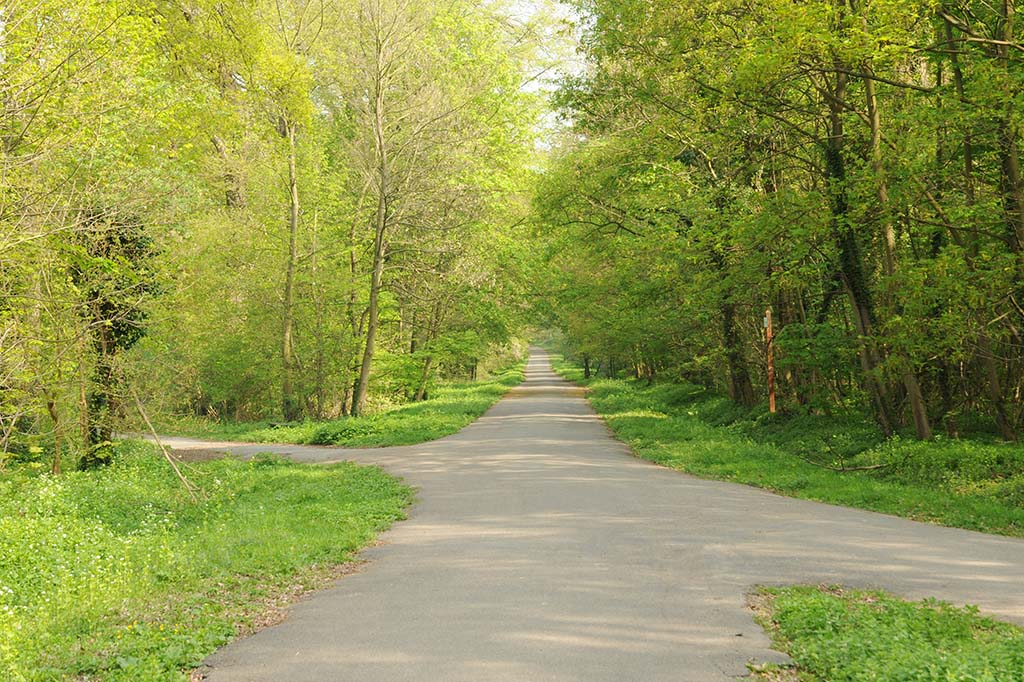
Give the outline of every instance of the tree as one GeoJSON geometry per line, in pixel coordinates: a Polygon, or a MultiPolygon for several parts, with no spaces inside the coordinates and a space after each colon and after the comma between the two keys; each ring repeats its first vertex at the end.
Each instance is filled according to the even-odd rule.
{"type": "Polygon", "coordinates": [[[765,306],[775,307],[781,328],[777,341],[786,405],[825,410],[852,400],[871,407],[886,433],[910,424],[919,438],[928,439],[937,420],[955,434],[957,413],[988,408],[1002,437],[1015,438],[1021,407],[1008,408],[1006,381],[1019,386],[1018,318],[1016,276],[1016,171],[1019,54],[1012,37],[1012,3],[988,6],[831,0],[790,5],[774,2],[675,3],[598,0],[578,4],[589,28],[583,42],[593,69],[563,86],[558,102],[572,119],[574,135],[557,158],[537,207],[544,233],[553,233],[553,265],[572,276],[556,290],[566,296],[556,308],[573,344],[588,355],[612,355],[641,369],[658,366],[695,381],[706,381],[705,367],[722,364],[713,381],[744,405],[763,390],[764,360],[758,322],[765,306]],[[643,290],[663,267],[670,273],[658,295],[685,308],[668,318],[643,290]],[[640,268],[635,278],[607,278],[598,262],[615,272],[640,268]],[[627,266],[620,261],[624,241],[643,265],[627,266]]]}

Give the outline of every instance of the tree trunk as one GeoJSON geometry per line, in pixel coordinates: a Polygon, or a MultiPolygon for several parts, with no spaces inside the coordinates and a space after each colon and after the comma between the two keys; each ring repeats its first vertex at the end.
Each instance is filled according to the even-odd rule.
{"type": "Polygon", "coordinates": [[[346,357],[346,375],[343,382],[345,386],[341,410],[343,415],[350,415],[357,383],[358,375],[361,341],[363,336],[362,321],[363,317],[356,314],[357,302],[358,260],[356,245],[356,228],[368,187],[364,184],[356,203],[355,218],[349,223],[349,262],[350,288],[346,306],[346,314],[349,324],[351,346],[345,345],[351,348],[351,354],[346,357]]]}
{"type": "Polygon", "coordinates": [[[424,400],[426,396],[429,379],[433,361],[433,356],[427,356],[424,363],[417,391],[415,395],[414,401],[418,402],[424,400]]]}
{"type": "Polygon", "coordinates": [[[992,405],[994,413],[996,425],[1001,437],[1006,440],[1014,442],[1018,440],[1018,435],[1007,413],[1003,396],[1001,383],[998,369],[988,336],[983,333],[978,336],[978,354],[983,364],[983,368],[986,374],[986,384],[989,401],[992,405]]]}
{"type": "Polygon", "coordinates": [[[1008,240],[1014,253],[1021,253],[1024,249],[1024,189],[1021,182],[1019,147],[1017,142],[1018,130],[1007,120],[1000,122],[999,139],[1001,166],[1001,189],[1004,212],[1006,216],[1008,240]]]}
{"type": "Polygon", "coordinates": [[[418,348],[419,334],[417,323],[417,311],[414,309],[412,313],[412,319],[410,325],[410,333],[409,354],[415,354],[418,348]]]}
{"type": "Polygon", "coordinates": [[[311,300],[314,309],[315,323],[315,331],[314,394],[316,399],[315,412],[316,418],[323,419],[327,416],[325,406],[327,400],[326,393],[326,356],[324,322],[324,307],[320,294],[318,278],[319,226],[319,213],[317,208],[314,212],[312,224],[312,251],[310,267],[311,285],[311,300]]]}
{"type": "Polygon", "coordinates": [[[752,407],[755,402],[755,395],[749,372],[742,352],[740,335],[736,326],[735,313],[736,306],[730,302],[721,307],[723,341],[726,353],[729,376],[728,381],[729,396],[733,400],[746,407],[752,407]]]}
{"type": "MultiPolygon", "coordinates": [[[[998,141],[1001,164],[1001,189],[1004,212],[1006,216],[1008,238],[1012,251],[1020,256],[1024,251],[1024,185],[1021,178],[1019,143],[1018,142],[1020,132],[1014,117],[1009,111],[999,120],[998,141]]],[[[1002,0],[1000,42],[996,47],[999,63],[1008,76],[1012,68],[1010,57],[1011,46],[1014,42],[1015,9],[1013,0],[1002,0]]],[[[1016,93],[1007,90],[1006,99],[1008,110],[1012,105],[1016,93]]],[[[1018,267],[1022,266],[1018,257],[1018,267]]]]}
{"type": "MultiPolygon", "coordinates": [[[[1007,240],[1011,250],[1016,256],[1016,268],[1012,296],[1017,298],[1017,310],[1024,302],[1024,203],[1024,181],[1022,183],[1019,141],[1020,131],[1015,113],[1012,108],[1019,93],[1008,87],[1003,96],[1008,108],[999,122],[998,141],[1000,161],[1000,188],[1007,229],[1007,240]]],[[[1014,68],[1010,56],[1012,47],[1015,43],[1015,0],[1003,0],[1001,4],[1000,44],[996,47],[997,57],[1009,83],[1014,68]]],[[[1015,440],[1017,435],[1013,426],[1006,417],[1005,407],[1002,403],[1001,388],[997,383],[993,388],[999,390],[999,405],[996,411],[997,422],[1004,437],[1013,436],[1008,440],[1015,440]]],[[[1020,345],[1015,348],[1012,344],[1007,349],[1019,361],[1021,357],[1020,345]]],[[[998,371],[990,371],[989,376],[998,379],[998,371]]],[[[990,348],[987,355],[992,355],[990,348]]]]}
{"type": "Polygon", "coordinates": [[[211,140],[224,165],[225,203],[228,208],[244,208],[246,204],[243,181],[234,166],[229,155],[226,143],[218,135],[213,135],[211,140]]]}
{"type": "Polygon", "coordinates": [[[114,410],[114,396],[115,374],[112,357],[109,352],[109,346],[105,341],[105,335],[100,331],[99,352],[96,357],[96,365],[94,369],[93,385],[87,393],[86,398],[87,431],[86,450],[79,461],[79,468],[83,470],[92,469],[110,464],[112,456],[109,446],[113,434],[112,417],[114,410]]]}
{"type": "MultiPolygon", "coordinates": [[[[1006,411],[998,367],[988,334],[983,331],[978,336],[977,343],[978,351],[977,356],[982,364],[982,368],[986,379],[986,392],[993,411],[997,428],[1004,439],[1015,442],[1018,436],[1010,421],[1006,411]]],[[[972,131],[968,128],[964,133],[963,144],[964,163],[963,167],[964,185],[964,193],[967,205],[972,208],[976,202],[973,139],[972,131]]],[[[957,51],[953,50],[950,54],[955,89],[962,106],[967,103],[964,78],[957,51]]],[[[973,240],[968,249],[968,265],[973,271],[975,258],[977,254],[977,245],[973,240]]],[[[954,37],[952,23],[945,18],[945,33],[948,43],[952,46],[954,37]]]]}
{"type": "MultiPolygon", "coordinates": [[[[872,166],[875,176],[877,197],[882,214],[884,269],[887,280],[885,289],[888,304],[893,310],[898,308],[895,292],[895,281],[897,262],[895,236],[887,184],[882,158],[881,139],[881,121],[871,69],[867,66],[868,77],[864,78],[871,132],[872,166]]],[[[913,369],[911,358],[899,353],[901,364],[901,378],[911,406],[916,435],[919,440],[930,440],[933,435],[922,393],[917,376],[913,369]]]]}
{"type": "MultiPolygon", "coordinates": [[[[756,400],[754,390],[741,344],[742,340],[736,324],[736,305],[730,301],[731,292],[727,291],[721,295],[723,299],[719,306],[722,328],[722,343],[726,354],[728,375],[727,380],[728,393],[731,399],[747,407],[752,407],[756,400]]],[[[711,247],[710,257],[716,268],[724,277],[726,273],[726,258],[718,246],[711,247]]],[[[724,210],[724,204],[720,196],[717,203],[719,211],[724,210]]]]}
{"type": "MultiPolygon", "coordinates": [[[[951,438],[958,438],[959,431],[953,411],[954,407],[953,372],[951,359],[944,356],[933,357],[926,365],[935,377],[935,381],[939,394],[941,411],[938,421],[944,424],[947,436],[951,438]]],[[[934,168],[940,174],[947,164],[947,140],[949,136],[948,123],[943,122],[936,131],[934,168]]],[[[930,241],[930,256],[934,261],[940,258],[947,244],[948,235],[944,231],[936,229],[932,233],[930,241]]],[[[935,68],[935,87],[938,93],[944,92],[944,65],[940,62],[935,68]]],[[[934,192],[935,201],[938,205],[943,200],[944,188],[940,183],[934,192]]],[[[944,104],[940,93],[936,100],[936,107],[945,117],[944,104]]],[[[939,315],[942,311],[942,305],[933,305],[932,315],[939,315]]],[[[943,36],[937,32],[937,42],[942,42],[943,36]]]]}
{"type": "Polygon", "coordinates": [[[87,379],[84,371],[80,369],[78,375],[79,429],[80,438],[82,443],[88,445],[89,441],[89,413],[87,393],[87,379]]]}
{"type": "Polygon", "coordinates": [[[48,391],[44,390],[43,392],[47,410],[53,424],[54,442],[54,449],[51,470],[52,474],[57,475],[61,474],[62,464],[63,431],[59,415],[54,398],[48,391]]]}
{"type": "Polygon", "coordinates": [[[370,294],[364,351],[357,385],[353,396],[352,415],[357,416],[364,412],[367,397],[370,372],[375,348],[375,342],[379,319],[379,301],[386,250],[385,236],[388,225],[388,194],[390,190],[389,159],[385,135],[385,107],[383,73],[378,69],[374,99],[374,131],[377,160],[376,176],[377,206],[374,226],[375,232],[370,294]]]}
{"type": "Polygon", "coordinates": [[[829,191],[831,214],[831,227],[839,252],[840,276],[850,302],[855,326],[859,339],[859,354],[864,384],[875,405],[878,422],[886,436],[893,434],[893,421],[887,392],[876,375],[875,370],[879,363],[877,352],[872,345],[873,329],[873,303],[855,233],[849,222],[849,210],[844,152],[845,131],[842,117],[847,88],[845,69],[836,69],[834,95],[829,99],[830,133],[825,145],[825,181],[829,191]]]}
{"type": "Polygon", "coordinates": [[[297,264],[297,241],[300,205],[297,184],[295,132],[295,125],[285,120],[285,132],[289,147],[288,163],[289,169],[289,197],[290,201],[289,226],[289,247],[286,267],[283,309],[282,360],[282,413],[285,421],[295,421],[300,417],[301,409],[294,390],[294,363],[293,344],[295,279],[297,264]]]}
{"type": "Polygon", "coordinates": [[[364,349],[359,375],[353,397],[351,416],[358,416],[364,413],[367,398],[370,372],[374,354],[376,337],[379,321],[379,300],[385,255],[383,220],[384,202],[382,197],[382,208],[378,213],[378,220],[379,226],[375,240],[373,264],[364,349]]]}

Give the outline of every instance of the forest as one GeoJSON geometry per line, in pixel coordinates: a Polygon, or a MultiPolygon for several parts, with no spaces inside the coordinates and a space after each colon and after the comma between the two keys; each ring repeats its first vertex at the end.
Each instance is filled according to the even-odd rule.
{"type": "Polygon", "coordinates": [[[14,0],[3,5],[0,24],[3,158],[0,233],[0,464],[10,455],[44,451],[59,472],[62,451],[86,468],[109,461],[114,430],[140,425],[140,408],[154,417],[189,415],[214,420],[301,420],[356,415],[396,401],[423,400],[437,374],[468,377],[505,352],[522,320],[519,227],[525,216],[538,98],[521,87],[538,44],[534,26],[476,2],[361,1],[340,3],[294,0],[267,2],[90,0],[76,4],[14,0]]]}
{"type": "Polygon", "coordinates": [[[424,398],[437,378],[467,377],[508,360],[512,341],[543,327],[563,330],[567,350],[596,372],[697,382],[749,408],[766,401],[769,346],[763,326],[771,308],[775,386],[783,413],[864,410],[887,436],[909,429],[919,439],[980,433],[1016,441],[1024,423],[1024,183],[1020,167],[1022,48],[1016,37],[1014,3],[723,0],[715,3],[590,0],[570,6],[580,65],[558,70],[557,88],[527,87],[554,64],[551,35],[570,43],[555,14],[468,2],[132,2],[93,0],[75,5],[14,0],[2,9],[3,173],[0,224],[0,451],[7,457],[45,450],[58,471],[62,451],[88,467],[107,460],[113,431],[139,419],[141,405],[159,421],[182,414],[217,421],[330,419],[424,398]]]}
{"type": "Polygon", "coordinates": [[[0,676],[3,680],[206,680],[211,653],[286,619],[289,605],[329,585],[350,600],[296,638],[304,653],[269,656],[287,671],[263,679],[398,679],[443,660],[455,679],[554,679],[680,679],[678,659],[718,674],[737,666],[753,680],[1024,680],[1024,447],[1024,28],[1013,0],[0,0],[0,676]],[[345,576],[358,571],[364,587],[347,594],[345,576]],[[363,637],[371,643],[351,657],[338,653],[363,637]],[[381,543],[376,536],[401,520],[402,532],[381,543]]]}
{"type": "Polygon", "coordinates": [[[704,2],[596,0],[584,4],[589,22],[581,44],[591,69],[566,81],[554,100],[572,123],[572,141],[556,151],[536,203],[554,283],[549,303],[577,353],[604,372],[632,371],[637,378],[674,377],[725,390],[735,402],[749,407],[766,400],[768,347],[763,325],[768,308],[774,313],[772,345],[781,410],[795,412],[863,409],[887,436],[908,430],[919,439],[981,432],[1016,441],[1022,428],[1024,237],[1024,181],[1021,176],[1022,48],[1014,2],[843,0],[790,3],[754,0],[704,2]]]}

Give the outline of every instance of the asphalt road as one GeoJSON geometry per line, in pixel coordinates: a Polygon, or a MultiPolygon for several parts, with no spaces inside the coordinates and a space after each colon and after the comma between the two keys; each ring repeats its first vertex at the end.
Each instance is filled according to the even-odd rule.
{"type": "MultiPolygon", "coordinates": [[[[209,658],[209,680],[357,681],[362,682],[716,681],[745,676],[747,661],[781,660],[745,607],[745,594],[757,584],[826,583],[883,588],[911,598],[933,597],[979,605],[986,612],[1024,624],[1024,541],[923,524],[880,514],[791,499],[741,485],[701,480],[635,459],[609,433],[578,390],[552,374],[545,352],[534,350],[524,383],[476,423],[450,438],[419,446],[364,450],[301,446],[236,445],[225,448],[241,456],[271,450],[310,462],[349,460],[379,464],[420,490],[409,520],[396,525],[366,556],[366,568],[295,606],[285,622],[229,645],[209,658]]],[[[172,439],[174,448],[210,448],[210,443],[172,439]]]]}

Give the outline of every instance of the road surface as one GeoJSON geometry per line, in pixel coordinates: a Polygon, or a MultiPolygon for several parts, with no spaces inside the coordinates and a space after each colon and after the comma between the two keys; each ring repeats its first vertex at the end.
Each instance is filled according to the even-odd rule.
{"type": "MultiPolygon", "coordinates": [[[[384,535],[381,544],[363,554],[370,561],[363,570],[297,604],[283,623],[231,644],[207,659],[212,682],[263,680],[385,682],[591,682],[716,681],[745,676],[747,661],[782,661],[745,606],[745,594],[757,584],[826,583],[883,588],[910,598],[933,597],[978,605],[986,612],[1024,624],[1024,541],[923,524],[869,512],[786,498],[746,486],[701,480],[636,459],[612,437],[577,389],[554,375],[545,352],[534,349],[524,382],[477,422],[454,436],[419,446],[358,450],[305,446],[236,445],[224,448],[242,456],[272,450],[309,463],[346,460],[378,464],[419,489],[409,518],[384,535]]],[[[170,439],[175,448],[224,447],[203,442],[170,439]]]]}

